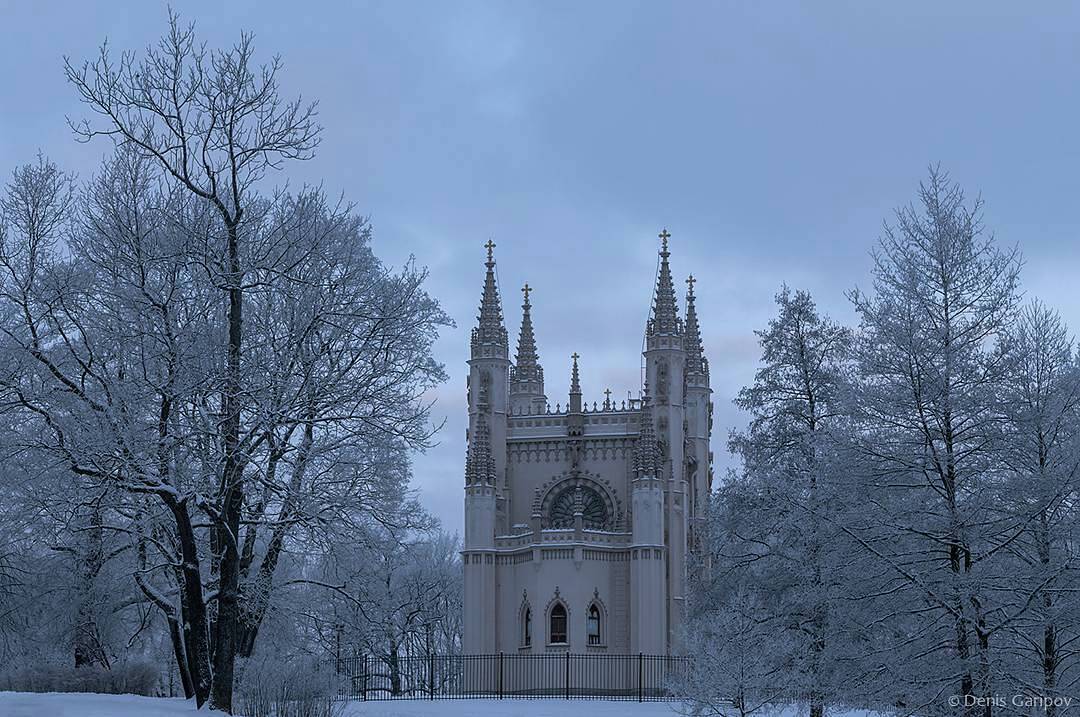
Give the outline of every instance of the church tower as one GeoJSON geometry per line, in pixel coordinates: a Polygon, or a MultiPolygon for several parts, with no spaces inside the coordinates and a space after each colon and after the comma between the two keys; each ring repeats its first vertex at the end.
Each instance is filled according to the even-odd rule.
{"type": "MultiPolygon", "coordinates": [[[[686,352],[684,346],[684,325],[679,317],[669,259],[668,241],[670,236],[666,229],[661,232],[660,266],[656,282],[651,314],[646,326],[644,355],[646,385],[653,387],[655,399],[651,417],[658,440],[659,463],[664,485],[666,587],[669,597],[666,620],[670,628],[680,625],[685,600],[687,544],[686,482],[684,468],[685,446],[685,388],[686,352]]],[[[668,629],[667,648],[673,648],[677,637],[674,629],[668,629]]]]}
{"type": "Polygon", "coordinates": [[[468,386],[469,431],[465,474],[464,605],[464,650],[467,654],[636,653],[659,655],[679,653],[691,536],[704,514],[710,487],[710,390],[691,278],[684,317],[679,315],[666,230],[660,234],[659,263],[644,340],[642,385],[631,387],[638,396],[618,403],[607,388],[602,402],[586,400],[590,387],[582,384],[578,352],[570,356],[567,400],[548,404],[533,322],[532,288],[526,282],[516,352],[511,366],[496,276],[492,242],[488,242],[485,278],[477,323],[472,333],[468,386]]]}
{"type": "Polygon", "coordinates": [[[495,614],[497,601],[497,584],[495,566],[495,541],[502,484],[505,477],[509,365],[507,332],[504,326],[499,295],[495,276],[494,241],[487,242],[486,274],[476,327],[472,331],[467,388],[469,413],[465,485],[465,532],[463,556],[464,582],[464,601],[473,607],[463,617],[464,650],[471,653],[496,652],[496,621],[484,618],[495,614]]]}

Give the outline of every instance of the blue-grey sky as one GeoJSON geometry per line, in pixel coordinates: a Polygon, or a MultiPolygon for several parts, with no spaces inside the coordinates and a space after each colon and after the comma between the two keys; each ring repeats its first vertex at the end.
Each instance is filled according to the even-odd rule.
{"type": "MultiPolygon", "coordinates": [[[[393,2],[311,3],[234,1],[177,4],[211,45],[232,42],[243,28],[254,32],[262,57],[283,56],[282,92],[318,99],[325,132],[317,159],[287,169],[291,183],[322,182],[373,217],[378,255],[396,264],[412,253],[431,270],[430,288],[459,323],[437,345],[452,378],[437,394],[436,416],[447,418],[440,445],[414,462],[422,502],[452,530],[461,529],[465,358],[482,282],[483,242],[494,237],[508,329],[515,344],[522,282],[531,283],[538,343],[550,400],[566,402],[570,353],[579,351],[585,398],[598,401],[609,385],[618,397],[637,387],[642,332],[654,276],[658,230],[670,228],[675,274],[694,273],[716,404],[715,451],[722,471],[726,433],[744,422],[730,400],[752,377],[759,352],[752,332],[771,317],[773,295],[782,282],[811,290],[824,310],[845,321],[853,320],[843,292],[868,282],[869,252],[893,207],[910,200],[929,163],[939,162],[972,193],[983,193],[986,223],[1002,243],[1019,243],[1026,260],[1025,289],[1059,308],[1073,327],[1080,323],[1080,299],[1076,291],[1080,141],[1080,5],[1070,3],[940,2],[393,2]]],[[[62,76],[62,55],[88,59],[106,36],[116,49],[140,49],[164,31],[167,7],[151,2],[0,2],[0,172],[32,160],[39,148],[69,169],[88,177],[107,147],[74,143],[64,118],[84,114],[62,76]]]]}

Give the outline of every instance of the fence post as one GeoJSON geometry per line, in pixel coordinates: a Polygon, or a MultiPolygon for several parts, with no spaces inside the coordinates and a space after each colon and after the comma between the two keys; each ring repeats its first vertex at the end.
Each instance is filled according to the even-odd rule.
{"type": "Polygon", "coordinates": [[[639,651],[638,660],[638,698],[639,702],[643,702],[643,653],[639,651]]]}
{"type": "Polygon", "coordinates": [[[431,701],[435,699],[435,658],[434,654],[429,654],[429,692],[431,701]]]}
{"type": "Polygon", "coordinates": [[[503,653],[501,650],[498,654],[498,699],[503,699],[503,653]]]}
{"type": "Polygon", "coordinates": [[[362,701],[367,701],[368,683],[368,654],[363,654],[363,663],[362,674],[363,678],[362,683],[362,701]]]}
{"type": "Polygon", "coordinates": [[[565,659],[565,698],[569,700],[570,698],[570,654],[568,650],[565,659]]]}

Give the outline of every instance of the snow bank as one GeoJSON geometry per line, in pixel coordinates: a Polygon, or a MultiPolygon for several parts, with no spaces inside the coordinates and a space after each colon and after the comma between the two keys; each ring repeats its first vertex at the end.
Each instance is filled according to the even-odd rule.
{"type": "Polygon", "coordinates": [[[196,713],[194,702],[176,698],[155,698],[132,695],[114,695],[83,693],[34,693],[0,692],[0,714],[4,717],[184,717],[219,715],[224,713],[207,709],[196,713]]]}

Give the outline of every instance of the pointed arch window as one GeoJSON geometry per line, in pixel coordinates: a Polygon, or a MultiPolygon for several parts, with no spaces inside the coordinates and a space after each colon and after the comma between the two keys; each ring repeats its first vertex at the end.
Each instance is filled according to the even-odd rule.
{"type": "Polygon", "coordinates": [[[602,645],[601,619],[601,614],[598,607],[594,602],[589,608],[587,615],[587,645],[602,645]]]}
{"type": "Polygon", "coordinates": [[[550,619],[549,642],[552,644],[564,644],[568,643],[567,623],[567,612],[565,606],[558,602],[550,611],[550,619]]]}
{"type": "Polygon", "coordinates": [[[532,640],[532,625],[531,608],[526,607],[523,617],[523,624],[522,645],[525,647],[530,647],[532,640]]]}

